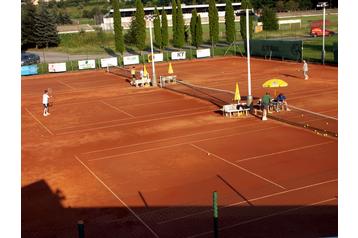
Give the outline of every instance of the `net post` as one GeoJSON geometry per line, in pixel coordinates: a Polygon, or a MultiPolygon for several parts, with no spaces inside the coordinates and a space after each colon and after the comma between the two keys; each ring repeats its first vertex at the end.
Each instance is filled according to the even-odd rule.
{"type": "Polygon", "coordinates": [[[219,237],[218,232],[218,215],[217,198],[217,193],[215,190],[213,193],[213,224],[214,238],[218,238],[219,237]]]}
{"type": "Polygon", "coordinates": [[[84,222],[83,220],[79,220],[77,223],[78,233],[79,237],[78,235],[79,238],[83,238],[85,237],[84,232],[84,222]]]}

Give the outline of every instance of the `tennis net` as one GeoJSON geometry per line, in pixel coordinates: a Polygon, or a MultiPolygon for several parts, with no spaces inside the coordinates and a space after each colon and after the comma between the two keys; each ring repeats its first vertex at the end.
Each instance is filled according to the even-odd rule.
{"type": "MultiPolygon", "coordinates": [[[[110,66],[112,67],[108,67],[107,70],[109,73],[122,77],[129,79],[131,79],[132,75],[131,77],[131,69],[123,67],[115,66],[110,66]]],[[[139,78],[139,74],[136,70],[136,74],[137,78],[139,78]]]]}
{"type": "Polygon", "coordinates": [[[165,84],[163,87],[169,90],[179,93],[202,99],[210,102],[218,106],[218,107],[222,107],[224,105],[229,104],[233,102],[234,94],[234,92],[226,90],[213,88],[202,86],[196,85],[186,82],[182,80],[178,80],[177,79],[176,84],[165,84]]]}
{"type": "MultiPolygon", "coordinates": [[[[272,119],[285,123],[310,130],[316,133],[321,135],[326,136],[338,137],[338,119],[325,115],[317,113],[300,108],[290,105],[291,111],[287,112],[274,113],[267,115],[272,119]]],[[[182,80],[177,80],[175,84],[164,84],[163,88],[173,91],[177,93],[183,94],[202,99],[211,102],[219,107],[223,107],[224,105],[233,104],[234,92],[227,90],[220,89],[197,85],[186,82],[182,80]]],[[[254,108],[261,110],[258,105],[254,104],[254,108]]],[[[246,96],[242,96],[240,100],[247,100],[246,96]]],[[[253,97],[254,100],[259,99],[259,97],[253,97]]]]}

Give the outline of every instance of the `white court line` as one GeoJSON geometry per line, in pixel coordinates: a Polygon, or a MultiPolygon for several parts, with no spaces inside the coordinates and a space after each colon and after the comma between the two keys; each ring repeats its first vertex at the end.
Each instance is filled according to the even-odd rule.
{"type": "Polygon", "coordinates": [[[147,224],[131,209],[124,201],[119,198],[117,194],[112,191],[109,186],[106,185],[91,169],[87,166],[75,155],[76,160],[86,168],[97,180],[119,201],[143,224],[154,236],[159,238],[159,236],[155,231],[151,229],[151,227],[147,224]]]}
{"type": "MultiPolygon", "coordinates": [[[[105,129],[122,126],[134,124],[136,124],[148,122],[174,118],[181,117],[190,116],[188,115],[202,114],[208,112],[212,112],[212,110],[204,110],[206,111],[201,111],[192,113],[177,115],[159,118],[150,119],[146,120],[132,122],[116,124],[108,126],[92,127],[92,128],[73,130],[69,131],[60,133],[57,133],[57,135],[63,135],[77,133],[89,131],[92,131],[101,129],[105,129]]],[[[59,130],[61,130],[60,128],[59,130]]]]}
{"type": "Polygon", "coordinates": [[[100,157],[94,158],[96,159],[91,159],[87,160],[87,162],[94,161],[109,159],[113,159],[116,158],[133,154],[141,153],[145,152],[158,150],[163,149],[180,146],[183,145],[189,145],[189,143],[193,143],[200,142],[217,139],[225,138],[237,135],[248,134],[252,132],[257,132],[265,130],[274,129],[279,127],[281,126],[274,126],[272,127],[261,129],[250,131],[241,132],[235,133],[228,135],[221,136],[210,138],[195,140],[191,142],[186,142],[180,143],[164,146],[157,147],[143,150],[137,150],[133,152],[124,153],[100,157]]]}
{"type": "Polygon", "coordinates": [[[257,155],[259,156],[254,156],[238,160],[234,161],[237,162],[247,161],[250,160],[257,159],[265,157],[274,155],[283,154],[289,152],[305,149],[314,147],[328,144],[333,143],[333,141],[329,141],[327,142],[319,143],[311,145],[304,146],[291,149],[285,150],[280,151],[267,154],[257,155]]]}
{"type": "MultiPolygon", "coordinates": [[[[201,109],[208,108],[208,106],[200,106],[202,107],[184,109],[180,110],[166,112],[154,113],[147,115],[134,117],[137,119],[144,119],[153,116],[164,114],[171,114],[180,112],[191,111],[195,111],[201,109]]],[[[114,122],[119,122],[128,120],[128,118],[124,118],[120,119],[112,120],[98,122],[82,124],[80,125],[83,126],[99,125],[114,122]]],[[[77,126],[73,126],[69,127],[63,127],[57,130],[65,130],[76,129],[79,127],[77,126]]],[[[137,121],[138,123],[143,121],[137,121]]],[[[180,115],[184,115],[186,114],[182,114],[180,115]]],[[[158,119],[160,119],[159,117],[158,119]]]]}
{"type": "Polygon", "coordinates": [[[310,113],[316,115],[330,119],[337,120],[338,122],[338,119],[337,118],[326,115],[319,113],[314,112],[312,111],[306,110],[302,108],[296,107],[292,105],[288,106],[291,107],[297,110],[299,110],[310,113]]]}
{"type": "MultiPolygon", "coordinates": [[[[235,203],[229,204],[220,208],[221,209],[229,208],[235,206],[242,204],[246,204],[247,202],[251,202],[258,201],[263,199],[277,196],[297,191],[322,185],[338,181],[338,179],[332,179],[334,180],[330,180],[322,182],[304,186],[279,192],[274,193],[262,196],[235,203]]],[[[212,208],[207,210],[203,211],[186,215],[157,223],[158,224],[163,224],[194,216],[201,215],[210,212],[212,212],[212,208]]]]}
{"type": "Polygon", "coordinates": [[[42,123],[40,122],[42,121],[39,121],[26,107],[25,110],[29,113],[31,117],[39,123],[49,134],[54,135],[54,133],[50,130],[42,123]]]}
{"type": "Polygon", "coordinates": [[[77,89],[73,87],[68,84],[63,82],[59,80],[57,80],[55,81],[73,90],[75,90],[77,89]]]}
{"type": "Polygon", "coordinates": [[[192,146],[208,154],[212,155],[212,156],[225,162],[246,172],[259,178],[276,186],[282,189],[286,189],[286,188],[274,182],[273,181],[259,175],[249,170],[244,168],[221,157],[215,154],[213,154],[206,150],[196,145],[192,144],[189,144],[192,146]]]}
{"type": "Polygon", "coordinates": [[[110,107],[111,108],[116,110],[129,116],[133,118],[135,118],[135,116],[120,109],[116,107],[101,100],[100,101],[100,102],[110,107]]]}
{"type": "Polygon", "coordinates": [[[214,133],[227,130],[231,130],[249,126],[250,126],[256,123],[252,123],[252,124],[241,125],[232,127],[230,128],[226,128],[211,130],[207,130],[203,132],[199,132],[180,136],[176,136],[167,138],[154,140],[146,142],[136,143],[127,145],[119,146],[108,148],[90,151],[84,153],[80,153],[84,155],[86,154],[90,154],[100,152],[108,151],[117,149],[143,145],[154,143],[158,143],[164,141],[172,140],[177,139],[194,136],[199,135],[214,133]]]}
{"type": "MultiPolygon", "coordinates": [[[[245,224],[251,223],[254,222],[268,218],[279,215],[302,209],[313,206],[326,203],[332,201],[337,200],[337,198],[332,198],[328,199],[313,203],[309,204],[294,208],[288,209],[281,211],[273,213],[263,216],[251,219],[241,222],[231,225],[220,228],[219,227],[219,231],[222,231],[228,229],[245,224]]],[[[190,236],[186,237],[188,238],[192,238],[199,237],[205,235],[207,235],[213,233],[213,231],[206,231],[208,232],[204,232],[190,236]]]]}

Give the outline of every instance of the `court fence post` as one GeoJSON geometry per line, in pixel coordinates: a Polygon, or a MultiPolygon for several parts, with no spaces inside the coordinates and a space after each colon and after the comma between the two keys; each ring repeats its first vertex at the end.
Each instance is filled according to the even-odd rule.
{"type": "Polygon", "coordinates": [[[217,198],[217,193],[215,190],[213,193],[213,213],[214,211],[213,216],[214,214],[213,219],[213,224],[214,234],[214,238],[218,238],[219,237],[218,232],[218,215],[217,198]]]}
{"type": "Polygon", "coordinates": [[[79,220],[77,224],[79,238],[83,238],[85,237],[84,232],[84,222],[83,220],[79,220]]]}

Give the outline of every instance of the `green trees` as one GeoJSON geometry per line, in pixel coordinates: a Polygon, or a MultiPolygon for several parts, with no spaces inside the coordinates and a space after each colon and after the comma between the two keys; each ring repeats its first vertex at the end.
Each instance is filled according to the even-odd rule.
{"type": "Polygon", "coordinates": [[[174,0],[172,0],[172,29],[173,39],[173,43],[176,44],[176,30],[177,18],[177,14],[176,12],[177,8],[176,1],[174,0]]]}
{"type": "Polygon", "coordinates": [[[211,40],[214,44],[218,42],[219,36],[219,24],[218,19],[219,21],[218,14],[218,9],[217,11],[215,0],[209,0],[209,22],[210,38],[211,40]]]}
{"type": "Polygon", "coordinates": [[[123,53],[124,51],[124,43],[123,30],[121,24],[121,16],[119,10],[119,4],[118,0],[111,0],[111,3],[113,7],[114,11],[113,15],[114,27],[114,31],[115,47],[116,51],[123,53]]]}
{"type": "Polygon", "coordinates": [[[154,26],[154,43],[157,47],[162,48],[162,40],[161,25],[159,12],[155,6],[155,8],[154,12],[155,18],[153,22],[154,26]]]}
{"type": "Polygon", "coordinates": [[[182,10],[180,0],[178,0],[177,8],[176,25],[176,29],[175,33],[176,37],[176,41],[174,43],[175,46],[181,48],[184,46],[185,42],[185,33],[183,13],[182,10]]]}
{"type": "Polygon", "coordinates": [[[142,51],[145,47],[146,33],[146,23],[144,17],[145,16],[144,11],[143,5],[141,1],[142,0],[136,0],[136,12],[132,21],[130,32],[130,38],[137,48],[142,51]]]}
{"type": "Polygon", "coordinates": [[[162,13],[162,26],[161,30],[162,40],[162,46],[163,48],[168,46],[169,42],[168,28],[168,24],[167,15],[164,9],[164,7],[163,6],[162,13]]]}
{"type": "Polygon", "coordinates": [[[34,5],[32,4],[30,0],[26,0],[25,4],[22,6],[21,11],[22,9],[21,16],[21,48],[24,50],[36,46],[36,41],[33,35],[35,24],[36,9],[34,5]]]}
{"type": "Polygon", "coordinates": [[[274,30],[278,30],[279,27],[277,18],[276,13],[273,9],[268,8],[264,8],[262,15],[263,29],[266,30],[270,30],[268,31],[274,30]]]}
{"type": "Polygon", "coordinates": [[[196,31],[197,17],[197,12],[195,8],[193,11],[192,9],[192,15],[190,23],[191,42],[192,45],[195,46],[196,46],[196,34],[195,36],[196,31]]]}
{"type": "Polygon", "coordinates": [[[225,15],[225,22],[226,36],[226,40],[231,43],[232,42],[234,42],[235,38],[235,20],[234,9],[233,9],[231,0],[226,0],[225,15]]]}
{"type": "Polygon", "coordinates": [[[201,18],[199,14],[197,17],[197,18],[195,30],[195,45],[197,48],[202,44],[203,40],[203,36],[202,36],[203,34],[201,22],[201,18]]]}
{"type": "Polygon", "coordinates": [[[34,21],[35,22],[34,26],[33,33],[32,32],[37,47],[41,47],[56,46],[58,45],[60,40],[59,40],[56,23],[56,19],[48,12],[47,7],[45,4],[41,3],[39,6],[39,11],[37,15],[35,16],[34,21]]]}
{"type": "MultiPolygon", "coordinates": [[[[246,14],[240,16],[240,33],[242,37],[242,39],[246,40],[246,14]]],[[[241,9],[251,9],[252,7],[252,6],[249,0],[242,0],[241,3],[241,9]]],[[[250,34],[249,38],[253,37],[252,36],[253,30],[253,16],[249,16],[249,34],[250,34]]]]}

